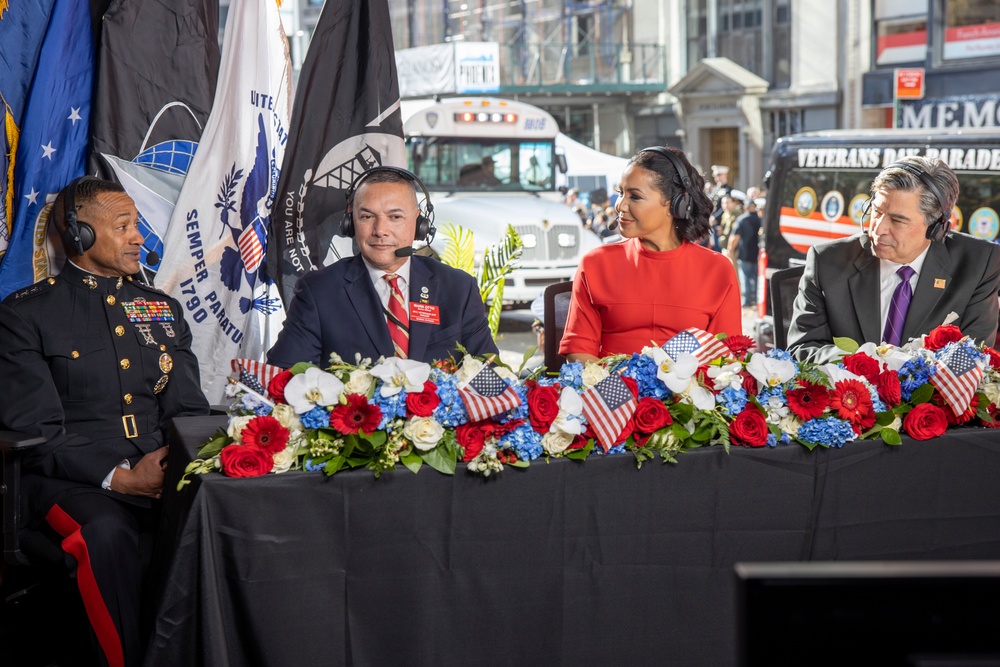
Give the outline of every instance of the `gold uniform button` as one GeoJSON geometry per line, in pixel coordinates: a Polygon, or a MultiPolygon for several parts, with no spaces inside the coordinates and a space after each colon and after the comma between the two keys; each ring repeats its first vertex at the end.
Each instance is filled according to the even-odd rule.
{"type": "Polygon", "coordinates": [[[80,355],[78,351],[74,350],[70,353],[71,358],[75,359],[79,358],[80,355]]]}
{"type": "Polygon", "coordinates": [[[133,399],[133,398],[132,394],[128,393],[126,393],[123,398],[125,404],[131,404],[133,399]]]}
{"type": "Polygon", "coordinates": [[[126,358],[125,358],[120,361],[120,365],[123,370],[127,370],[130,366],[130,360],[126,358]]]}
{"type": "Polygon", "coordinates": [[[159,347],[159,348],[161,351],[165,351],[167,349],[166,345],[162,344],[159,347]]]}
{"type": "Polygon", "coordinates": [[[115,329],[115,334],[120,337],[124,335],[125,331],[124,327],[120,325],[117,325],[115,329]]]}
{"type": "Polygon", "coordinates": [[[55,284],[56,280],[55,279],[50,277],[47,281],[49,285],[55,284]]]}
{"type": "Polygon", "coordinates": [[[106,301],[109,305],[113,305],[117,302],[114,295],[108,295],[106,299],[106,301]]]}

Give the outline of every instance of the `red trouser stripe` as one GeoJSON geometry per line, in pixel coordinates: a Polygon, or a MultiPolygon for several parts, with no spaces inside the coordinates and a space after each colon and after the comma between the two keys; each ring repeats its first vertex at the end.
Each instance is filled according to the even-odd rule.
{"type": "Polygon", "coordinates": [[[81,532],[81,526],[58,505],[53,505],[46,516],[46,521],[64,538],[61,544],[63,550],[73,556],[77,562],[77,582],[88,618],[110,667],[124,667],[123,651],[120,637],[98,587],[91,563],[88,548],[81,532]]]}

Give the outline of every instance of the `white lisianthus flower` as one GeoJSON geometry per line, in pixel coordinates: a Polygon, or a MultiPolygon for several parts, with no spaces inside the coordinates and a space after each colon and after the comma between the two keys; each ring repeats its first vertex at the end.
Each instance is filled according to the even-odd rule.
{"type": "Polygon", "coordinates": [[[380,392],[383,397],[394,396],[404,389],[408,392],[419,392],[423,390],[424,384],[429,377],[431,369],[430,364],[409,359],[391,357],[381,362],[370,370],[371,375],[383,381],[380,392]]]}
{"type": "Polygon", "coordinates": [[[455,378],[457,383],[463,386],[473,379],[482,369],[484,365],[482,361],[469,355],[465,355],[460,366],[455,374],[455,378]]]}
{"type": "Polygon", "coordinates": [[[740,389],[743,383],[743,379],[740,373],[742,369],[742,364],[738,362],[718,366],[710,366],[707,372],[708,377],[714,380],[714,389],[719,392],[727,387],[734,389],[740,389]]]}
{"type": "Polygon", "coordinates": [[[773,424],[780,424],[782,419],[789,415],[790,410],[780,397],[774,396],[770,396],[767,403],[764,407],[766,414],[766,422],[773,424]]]}
{"type": "Polygon", "coordinates": [[[351,394],[366,395],[371,388],[376,379],[366,370],[358,368],[351,371],[347,382],[345,385],[345,394],[351,394]]]}
{"type": "Polygon", "coordinates": [[[609,376],[608,370],[599,364],[592,362],[587,362],[584,367],[581,373],[581,378],[583,389],[588,390],[597,384],[602,380],[609,376]]]}
{"type": "Polygon", "coordinates": [[[247,416],[237,416],[230,419],[227,429],[227,435],[233,439],[237,443],[243,444],[241,435],[243,430],[250,421],[256,417],[253,415],[249,415],[247,416]]]}
{"type": "Polygon", "coordinates": [[[275,474],[287,472],[296,461],[296,446],[287,446],[285,449],[273,455],[274,466],[272,470],[275,474]]]}
{"type": "Polygon", "coordinates": [[[554,431],[551,430],[542,436],[541,443],[543,450],[550,455],[556,455],[564,452],[573,441],[574,435],[558,430],[554,431]]]}
{"type": "Polygon", "coordinates": [[[793,361],[770,358],[763,354],[754,354],[745,368],[759,382],[762,387],[774,387],[789,381],[795,376],[795,366],[793,361]]]}
{"type": "Polygon", "coordinates": [[[302,426],[301,421],[292,406],[285,404],[277,404],[272,410],[271,414],[279,423],[290,431],[291,434],[302,430],[302,426]]]}
{"type": "Polygon", "coordinates": [[[683,394],[691,384],[699,365],[697,358],[690,353],[682,352],[677,355],[677,359],[673,359],[661,348],[653,348],[650,355],[658,366],[657,376],[674,394],[683,394]]]}
{"type": "Polygon", "coordinates": [[[405,437],[412,442],[415,448],[421,451],[430,451],[436,446],[443,436],[444,430],[440,423],[431,417],[411,417],[404,425],[402,432],[405,437]]]}
{"type": "Polygon", "coordinates": [[[794,415],[788,414],[782,418],[778,424],[779,427],[782,432],[787,434],[792,438],[796,437],[801,423],[794,415]]]}
{"type": "Polygon", "coordinates": [[[343,382],[333,375],[314,367],[310,367],[304,372],[293,376],[285,387],[285,399],[297,414],[303,414],[318,406],[328,406],[338,403],[344,388],[343,382]]]}

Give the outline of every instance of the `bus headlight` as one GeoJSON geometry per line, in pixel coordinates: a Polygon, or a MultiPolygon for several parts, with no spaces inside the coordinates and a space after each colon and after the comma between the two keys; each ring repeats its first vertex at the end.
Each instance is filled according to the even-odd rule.
{"type": "Polygon", "coordinates": [[[523,234],[521,236],[522,244],[524,248],[535,248],[537,245],[537,238],[535,234],[523,234]]]}
{"type": "Polygon", "coordinates": [[[577,240],[575,235],[568,233],[560,233],[557,237],[557,242],[560,247],[566,248],[575,247],[577,244],[577,240]]]}

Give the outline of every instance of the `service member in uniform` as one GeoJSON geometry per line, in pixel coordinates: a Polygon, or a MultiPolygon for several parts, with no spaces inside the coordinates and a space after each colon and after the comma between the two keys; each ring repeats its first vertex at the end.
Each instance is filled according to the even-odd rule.
{"type": "Polygon", "coordinates": [[[11,294],[0,306],[0,427],[47,437],[25,463],[24,487],[29,508],[39,529],[51,533],[69,557],[104,665],[136,665],[141,663],[140,596],[155,525],[152,499],[161,497],[166,463],[165,431],[174,416],[209,414],[209,406],[200,388],[198,363],[190,348],[191,336],[178,301],[142,282],[137,275],[143,238],[137,226],[138,212],[131,198],[116,184],[87,176],[72,183],[57,196],[52,209],[69,260],[60,274],[11,294]]]}

